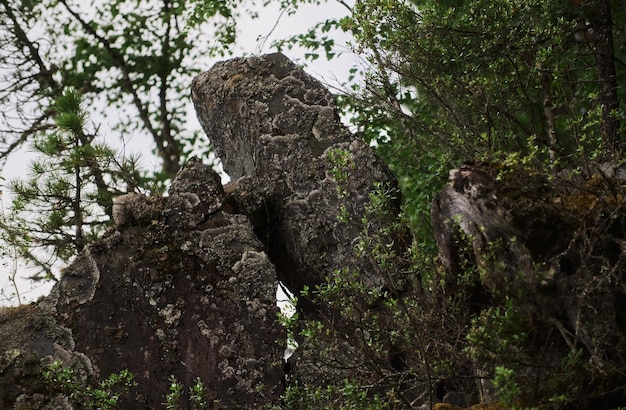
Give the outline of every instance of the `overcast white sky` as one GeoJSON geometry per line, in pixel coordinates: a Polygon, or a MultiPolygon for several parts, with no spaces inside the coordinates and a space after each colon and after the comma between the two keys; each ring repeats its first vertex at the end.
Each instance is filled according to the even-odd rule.
{"type": "MultiPolygon", "coordinates": [[[[259,9],[259,19],[243,18],[239,25],[239,40],[235,50],[235,56],[276,52],[271,47],[273,41],[304,32],[318,22],[331,18],[337,18],[345,15],[349,12],[344,6],[333,0],[320,6],[304,5],[294,14],[290,16],[285,13],[281,15],[276,4],[259,9]]],[[[306,71],[333,88],[346,80],[349,70],[357,61],[346,45],[349,40],[347,36],[334,33],[336,41],[336,50],[342,55],[328,63],[323,56],[313,62],[305,61],[303,49],[283,50],[283,53],[296,62],[307,65],[306,71]]],[[[27,149],[18,154],[10,157],[1,173],[5,183],[15,178],[28,176],[28,164],[34,157],[27,149]]],[[[0,259],[0,305],[17,304],[16,299],[7,300],[13,290],[9,280],[14,261],[10,259],[0,259]]],[[[19,279],[19,288],[23,303],[34,300],[47,293],[54,283],[39,284],[34,290],[31,282],[19,279]]],[[[10,198],[5,185],[2,190],[2,202],[5,208],[10,204],[10,198]]],[[[149,161],[151,147],[147,147],[143,144],[145,148],[136,148],[149,161]]],[[[204,66],[200,69],[208,69],[218,60],[198,62],[204,66]]],[[[189,119],[199,128],[194,113],[190,109],[189,119]]],[[[18,279],[29,274],[24,270],[18,273],[18,279]]],[[[353,1],[348,2],[351,6],[353,1]]]]}

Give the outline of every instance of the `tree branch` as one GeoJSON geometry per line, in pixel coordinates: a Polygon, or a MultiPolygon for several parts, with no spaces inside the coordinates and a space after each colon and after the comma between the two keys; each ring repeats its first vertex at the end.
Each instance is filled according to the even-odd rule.
{"type": "Polygon", "coordinates": [[[602,136],[609,155],[619,150],[619,131],[620,123],[616,114],[619,109],[618,87],[615,63],[615,57],[613,39],[613,29],[611,5],[609,1],[603,0],[598,1],[590,0],[583,3],[588,20],[593,31],[593,43],[595,50],[596,69],[599,86],[599,100],[602,110],[602,136]]]}
{"type": "Polygon", "coordinates": [[[60,2],[78,23],[82,26],[84,30],[96,40],[107,52],[121,73],[123,78],[122,85],[122,90],[129,94],[132,98],[133,103],[139,113],[140,118],[147,130],[152,135],[153,139],[157,146],[157,150],[164,162],[164,167],[170,162],[169,155],[163,144],[162,137],[153,125],[151,120],[149,112],[142,102],[136,89],[130,77],[130,70],[122,55],[118,50],[114,48],[108,40],[97,33],[96,30],[67,4],[66,0],[60,0],[60,2]]]}
{"type": "Polygon", "coordinates": [[[169,47],[171,32],[171,20],[169,6],[169,0],[163,0],[162,14],[167,17],[166,30],[161,43],[160,67],[158,74],[160,81],[159,98],[160,104],[159,108],[160,114],[160,120],[162,129],[161,142],[163,153],[162,157],[164,162],[163,168],[168,175],[173,178],[179,170],[179,159],[180,155],[177,144],[172,135],[171,123],[168,117],[167,90],[168,92],[169,58],[170,49],[169,47]]]}

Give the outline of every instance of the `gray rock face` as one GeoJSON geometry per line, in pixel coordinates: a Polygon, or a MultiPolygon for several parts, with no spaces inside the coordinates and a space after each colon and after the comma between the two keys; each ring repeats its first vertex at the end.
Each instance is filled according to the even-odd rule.
{"type": "Polygon", "coordinates": [[[121,407],[141,406],[160,409],[168,391],[168,377],[173,374],[184,386],[192,386],[199,377],[207,390],[207,401],[216,403],[215,408],[258,408],[261,404],[276,404],[282,391],[282,349],[277,342],[286,338],[284,330],[277,321],[275,301],[276,274],[245,216],[225,213],[221,208],[223,193],[217,174],[198,160],[191,160],[181,171],[171,187],[168,198],[152,198],[131,194],[116,203],[116,227],[77,258],[76,262],[66,269],[63,278],[50,296],[60,322],[75,332],[76,348],[90,357],[97,372],[103,377],[127,367],[137,378],[136,400],[121,407]]]}
{"type": "Polygon", "coordinates": [[[50,392],[43,376],[45,366],[57,360],[62,361],[64,366],[71,368],[86,378],[92,375],[91,363],[87,357],[75,350],[74,340],[70,330],[59,327],[51,313],[40,307],[27,305],[13,308],[0,308],[0,408],[22,410],[61,409],[71,409],[67,396],[59,392],[50,392]]]}
{"type": "MultiPolygon", "coordinates": [[[[350,271],[352,281],[357,281],[367,288],[395,290],[396,282],[405,264],[401,258],[407,246],[407,231],[391,227],[398,223],[399,201],[386,201],[376,208],[374,197],[382,191],[396,193],[396,181],[386,166],[360,138],[352,134],[339,120],[335,100],[325,87],[281,54],[235,59],[216,64],[211,70],[198,76],[192,84],[192,95],[199,120],[232,181],[225,189],[238,211],[249,217],[259,238],[265,245],[279,278],[296,295],[301,319],[321,319],[336,322],[341,320],[316,301],[300,295],[305,286],[312,290],[318,286],[334,279],[338,270],[350,271]],[[374,248],[375,244],[387,244],[389,253],[395,253],[386,269],[381,269],[377,262],[374,248]]],[[[313,387],[341,384],[345,378],[370,377],[365,368],[356,366],[354,340],[345,340],[329,350],[310,341],[301,343],[291,361],[291,380],[313,387]],[[351,364],[344,366],[329,366],[322,363],[320,354],[323,350],[327,356],[324,361],[351,364]]],[[[390,369],[389,358],[383,357],[378,365],[380,369],[390,369]]]]}
{"type": "MultiPolygon", "coordinates": [[[[390,220],[372,217],[366,226],[361,219],[368,216],[369,197],[380,187],[392,190],[397,184],[388,169],[362,140],[349,132],[339,121],[334,98],[322,84],[307,74],[280,53],[260,57],[235,59],[217,64],[209,71],[198,76],[193,82],[192,95],[199,119],[222,162],[225,170],[233,180],[228,188],[240,212],[249,215],[259,235],[268,248],[281,280],[298,295],[304,286],[312,288],[321,283],[337,269],[350,268],[364,273],[366,282],[373,287],[385,287],[385,281],[367,259],[355,257],[354,246],[365,236],[378,235],[390,220]]],[[[398,203],[389,203],[385,211],[394,216],[399,212],[398,203]]],[[[402,247],[403,240],[390,235],[382,240],[402,247]]]]}

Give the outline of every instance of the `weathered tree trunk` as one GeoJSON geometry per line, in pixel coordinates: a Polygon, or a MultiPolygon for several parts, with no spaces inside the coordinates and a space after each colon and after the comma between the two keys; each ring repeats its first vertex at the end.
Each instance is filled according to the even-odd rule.
{"type": "MultiPolygon", "coordinates": [[[[497,350],[479,350],[474,370],[481,375],[481,384],[493,377],[495,366],[514,366],[519,386],[542,386],[554,381],[549,377],[573,355],[581,355],[588,366],[569,365],[567,372],[585,382],[587,386],[571,399],[574,407],[594,408],[612,403],[626,403],[626,396],[612,392],[626,381],[621,371],[606,370],[626,367],[626,316],[623,312],[626,301],[626,204],[624,200],[625,169],[613,164],[595,164],[586,175],[578,177],[571,173],[549,175],[526,169],[522,165],[506,166],[495,164],[466,164],[450,172],[450,183],[435,197],[432,208],[432,218],[441,261],[445,267],[445,285],[448,296],[466,293],[464,310],[471,312],[467,326],[480,329],[502,320],[497,312],[505,312],[506,317],[489,337],[515,347],[505,354],[497,350]]],[[[527,392],[540,395],[540,389],[527,392]]],[[[493,396],[482,399],[495,400],[493,396]]]]}

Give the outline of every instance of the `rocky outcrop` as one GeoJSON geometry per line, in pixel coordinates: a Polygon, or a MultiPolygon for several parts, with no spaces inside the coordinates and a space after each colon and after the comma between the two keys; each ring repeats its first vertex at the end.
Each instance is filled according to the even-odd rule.
{"type": "Polygon", "coordinates": [[[42,361],[49,362],[58,357],[68,366],[81,359],[89,370],[80,382],[103,379],[125,368],[134,374],[137,384],[118,408],[161,408],[169,389],[169,378],[173,375],[183,386],[183,409],[188,399],[187,388],[201,381],[205,390],[205,399],[215,408],[254,408],[277,403],[282,392],[283,366],[281,341],[286,339],[285,329],[278,323],[275,298],[276,273],[246,216],[223,212],[224,195],[219,177],[210,167],[193,158],[181,171],[169,190],[169,196],[160,199],[129,193],[114,204],[115,226],[76,258],[47,298],[36,305],[2,311],[0,325],[3,359],[1,372],[2,408],[42,408],[52,402],[40,394],[47,394],[70,408],[76,401],[56,392],[42,382],[42,361]],[[39,403],[36,407],[18,406],[24,402],[39,403]]]}
{"type": "MultiPolygon", "coordinates": [[[[296,293],[306,287],[313,289],[339,269],[357,271],[363,284],[376,290],[391,286],[389,278],[401,270],[400,258],[394,271],[382,276],[366,252],[374,237],[384,240],[399,256],[405,248],[405,229],[385,229],[397,223],[398,202],[372,202],[377,192],[395,193],[395,179],[369,147],[339,123],[334,98],[323,86],[280,54],[222,62],[193,81],[192,93],[200,121],[232,181],[223,188],[218,175],[198,159],[189,160],[172,183],[168,197],[152,197],[132,193],[116,199],[113,208],[113,227],[83,251],[65,271],[50,295],[35,306],[18,309],[22,313],[0,320],[0,331],[21,325],[18,336],[0,341],[3,356],[1,376],[2,408],[11,408],[41,392],[47,403],[81,404],[41,382],[42,358],[62,357],[63,365],[74,365],[75,357],[83,358],[87,369],[79,382],[85,385],[126,368],[135,375],[136,385],[117,407],[122,408],[161,408],[173,375],[183,386],[183,409],[190,399],[187,388],[201,380],[210,408],[257,408],[278,404],[283,390],[283,351],[287,333],[278,321],[275,294],[279,279],[296,293]],[[14,383],[23,372],[37,379],[39,384],[14,383]],[[34,364],[32,368],[21,366],[22,359],[34,364]],[[360,255],[354,250],[360,244],[360,255]]],[[[320,317],[318,304],[302,299],[299,306],[305,317],[320,317]]],[[[309,369],[316,352],[302,345],[301,369],[309,369]]],[[[323,385],[322,368],[317,373],[306,370],[313,384],[323,385]]]]}
{"type": "MultiPolygon", "coordinates": [[[[370,259],[356,257],[354,250],[360,239],[373,235],[380,236],[385,227],[397,221],[399,207],[397,201],[386,205],[387,218],[373,217],[367,209],[376,190],[394,190],[397,183],[386,166],[359,137],[352,134],[339,120],[335,99],[324,86],[281,54],[273,54],[261,57],[235,59],[216,64],[211,70],[198,76],[193,82],[192,94],[199,120],[233,182],[229,186],[230,194],[239,211],[250,216],[260,238],[264,241],[281,280],[297,295],[306,285],[311,289],[322,283],[338,269],[350,269],[363,273],[363,280],[373,287],[387,286],[383,275],[378,274],[370,259]],[[364,225],[363,218],[369,215],[371,219],[364,225]]],[[[385,243],[394,243],[400,255],[406,245],[405,232],[396,232],[380,239],[385,243]]],[[[306,301],[301,301],[301,308],[307,310],[306,301]]]]}
{"type": "Polygon", "coordinates": [[[198,160],[191,160],[180,172],[169,191],[169,197],[153,198],[132,194],[121,198],[114,204],[115,228],[81,254],[65,271],[62,279],[48,298],[59,322],[73,331],[77,349],[91,358],[95,371],[102,377],[126,368],[136,375],[137,382],[135,406],[158,409],[168,391],[168,377],[173,376],[185,386],[192,386],[198,378],[204,384],[209,402],[215,402],[215,408],[245,407],[252,408],[277,401],[282,389],[282,350],[277,342],[285,338],[285,332],[278,322],[275,302],[276,274],[245,216],[225,213],[221,208],[224,197],[219,176],[198,160]]]}
{"type": "MultiPolygon", "coordinates": [[[[322,398],[331,407],[345,400],[389,399],[398,408],[431,407],[438,400],[465,406],[477,402],[474,380],[478,380],[482,401],[493,402],[496,365],[510,390],[519,389],[530,407],[558,402],[581,408],[613,408],[623,405],[626,361],[626,212],[623,167],[607,164],[590,167],[588,174],[549,175],[520,165],[468,163],[450,173],[451,181],[433,201],[432,218],[441,265],[423,263],[424,278],[409,270],[406,255],[408,234],[398,218],[399,204],[394,177],[365,143],[339,123],[334,97],[319,83],[280,54],[223,61],[193,81],[192,95],[200,121],[232,181],[223,187],[218,174],[197,159],[191,159],[179,173],[165,197],[126,194],[114,202],[112,227],[75,258],[49,296],[33,305],[0,310],[0,409],[79,408],[87,404],[71,389],[83,391],[125,368],[135,375],[136,385],[115,405],[120,409],[162,408],[173,376],[183,385],[181,408],[189,408],[189,387],[201,381],[209,408],[270,408],[280,405],[285,383],[322,398]],[[286,376],[283,353],[287,333],[278,320],[275,293],[280,280],[298,296],[303,289],[334,292],[332,301],[303,297],[298,300],[301,328],[318,329],[322,337],[302,339],[286,376]],[[65,386],[45,369],[51,362],[71,371],[75,380],[65,386]]],[[[289,396],[293,408],[309,406],[307,394],[289,396]]]]}
{"type": "MultiPolygon", "coordinates": [[[[279,53],[260,57],[234,59],[217,64],[209,71],[196,77],[192,86],[192,96],[199,119],[232,181],[225,189],[238,212],[248,215],[258,236],[265,245],[280,280],[298,297],[298,308],[302,326],[310,319],[316,319],[338,328],[342,326],[340,316],[310,296],[318,293],[317,287],[326,283],[347,280],[373,292],[389,294],[399,293],[398,284],[406,267],[404,256],[408,245],[408,232],[399,222],[400,207],[396,181],[387,167],[361,138],[353,134],[340,122],[335,99],[324,86],[279,53]],[[381,258],[386,258],[386,267],[381,269],[381,258]],[[302,294],[302,289],[310,289],[308,296],[302,294]],[[376,249],[382,243],[384,250],[376,249]]],[[[290,379],[311,388],[342,384],[348,378],[370,379],[372,375],[364,364],[354,364],[359,351],[354,346],[362,342],[353,330],[348,330],[345,338],[328,349],[324,341],[302,340],[290,364],[290,379]],[[321,359],[322,350],[328,357],[321,359]]],[[[394,371],[387,353],[372,359],[381,371],[394,371]]],[[[353,300],[355,309],[369,310],[369,301],[353,300]]]]}

